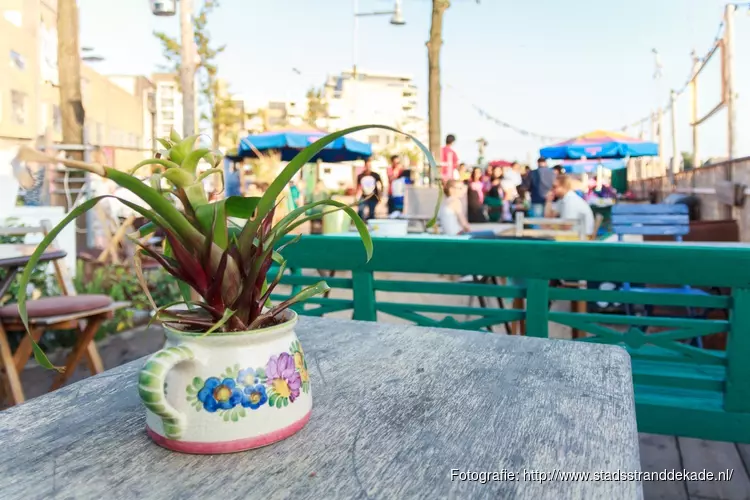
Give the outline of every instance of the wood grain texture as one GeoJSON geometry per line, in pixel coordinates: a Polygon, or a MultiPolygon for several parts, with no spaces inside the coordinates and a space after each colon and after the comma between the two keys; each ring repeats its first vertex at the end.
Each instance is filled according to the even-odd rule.
{"type": "Polygon", "coordinates": [[[745,473],[744,465],[736,445],[732,443],[679,437],[678,442],[682,453],[684,468],[689,471],[700,471],[705,468],[717,475],[722,472],[732,471],[731,481],[686,481],[686,486],[690,498],[703,498],[723,500],[746,500],[750,498],[750,481],[745,473]],[[711,467],[706,467],[707,462],[711,467]]]}
{"type": "MultiPolygon", "coordinates": [[[[673,436],[666,436],[653,434],[641,433],[639,437],[640,441],[640,450],[642,471],[657,473],[674,470],[679,471],[683,470],[679,449],[677,445],[677,438],[673,436]]],[[[688,496],[685,481],[647,481],[643,483],[644,498],[648,500],[688,500],[688,496]]]]}
{"type": "Polygon", "coordinates": [[[378,323],[301,318],[297,331],[308,357],[315,401],[311,422],[295,436],[269,447],[240,454],[217,456],[188,456],[161,449],[146,438],[144,412],[136,391],[136,373],[144,361],[138,360],[0,413],[0,498],[163,499],[216,497],[221,499],[280,498],[493,498],[557,499],[574,498],[643,498],[639,482],[451,482],[451,469],[478,471],[553,471],[640,470],[629,356],[618,347],[378,323]]]}

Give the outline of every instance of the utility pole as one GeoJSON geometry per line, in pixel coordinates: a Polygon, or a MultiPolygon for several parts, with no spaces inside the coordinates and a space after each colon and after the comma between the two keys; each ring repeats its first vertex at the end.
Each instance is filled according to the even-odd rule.
{"type": "Polygon", "coordinates": [[[670,116],[671,114],[672,156],[671,165],[669,175],[672,185],[675,185],[675,175],[679,168],[679,166],[677,136],[676,113],[676,100],[677,96],[675,90],[670,90],[670,116]]]}
{"type": "Polygon", "coordinates": [[[725,6],[725,28],[724,45],[725,51],[724,72],[724,87],[728,121],[728,156],[730,161],[736,157],[736,145],[735,141],[736,119],[734,79],[734,17],[736,6],[730,3],[725,6]]]}
{"type": "MultiPolygon", "coordinates": [[[[58,53],[58,66],[60,97],[60,108],[62,127],[62,143],[68,145],[81,146],[80,150],[70,152],[70,157],[80,161],[84,161],[84,131],[85,113],[81,85],[81,66],[79,36],[79,20],[77,0],[58,0],[57,11],[58,53]]],[[[88,247],[86,216],[80,216],[76,221],[77,231],[76,244],[78,249],[84,249],[88,247]]],[[[68,207],[66,197],[62,194],[54,192],[50,200],[52,205],[68,207]]],[[[56,189],[55,180],[58,174],[55,170],[56,165],[52,165],[50,170],[52,173],[50,181],[52,187],[56,189]]],[[[84,183],[75,183],[75,185],[84,188],[84,183]]]]}
{"type": "Polygon", "coordinates": [[[195,107],[195,74],[196,70],[195,59],[195,48],[193,18],[193,0],[180,0],[181,38],[181,59],[180,70],[181,86],[183,97],[183,136],[188,137],[195,133],[196,120],[195,107]]]}
{"type": "MultiPolygon", "coordinates": [[[[442,40],[443,20],[445,11],[450,7],[450,2],[446,0],[432,0],[432,16],[429,41],[427,42],[428,56],[428,121],[429,149],[436,158],[440,158],[441,141],[440,137],[441,109],[440,55],[443,41],[442,40]]],[[[430,178],[430,182],[435,180],[430,178]]]]}
{"type": "Polygon", "coordinates": [[[697,75],[701,67],[701,62],[694,49],[692,55],[693,65],[691,81],[689,85],[690,91],[690,118],[692,130],[692,147],[693,168],[697,168],[701,165],[699,149],[698,118],[698,88],[697,75]]]}

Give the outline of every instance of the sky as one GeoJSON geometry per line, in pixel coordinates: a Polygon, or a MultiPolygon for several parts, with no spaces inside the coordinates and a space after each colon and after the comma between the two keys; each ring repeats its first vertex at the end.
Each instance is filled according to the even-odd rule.
{"type": "MultiPolygon", "coordinates": [[[[445,16],[441,67],[443,89],[441,134],[455,133],[460,160],[474,163],[477,158],[476,140],[482,136],[488,141],[487,158],[527,161],[537,156],[542,140],[505,129],[476,111],[475,105],[484,110],[484,114],[536,134],[564,139],[597,129],[617,130],[644,117],[669,100],[669,90],[682,88],[691,70],[691,49],[704,56],[712,44],[723,16],[724,0],[480,0],[453,0],[445,16]],[[660,80],[653,79],[655,63],[652,48],[658,49],[663,68],[660,80]]],[[[353,4],[357,0],[223,0],[208,22],[215,43],[228,45],[218,61],[220,76],[229,81],[231,91],[255,102],[302,97],[307,87],[323,85],[327,75],[351,68],[354,58],[353,4]]],[[[165,63],[153,30],[178,34],[179,16],[160,18],[151,15],[148,0],[79,0],[82,45],[92,47],[106,59],[93,67],[105,74],[149,74],[165,63]]],[[[388,17],[361,17],[357,34],[356,60],[359,70],[412,75],[419,89],[420,112],[427,117],[427,42],[431,15],[431,0],[403,0],[404,26],[391,26],[388,17]]],[[[737,156],[750,156],[750,99],[742,92],[750,87],[750,16],[746,5],[735,14],[735,78],[737,98],[737,156]]],[[[701,157],[727,155],[727,113],[722,110],[699,128],[701,157]]],[[[720,68],[718,57],[714,57],[699,78],[699,114],[704,114],[719,102],[720,68]]],[[[689,120],[689,92],[677,99],[675,119],[678,152],[693,149],[689,120]]],[[[393,0],[359,0],[358,12],[391,10],[393,0]]],[[[669,113],[663,121],[666,132],[671,134],[669,113]]],[[[664,145],[671,156],[672,143],[669,137],[664,145]]],[[[639,128],[627,131],[632,135],[640,133],[639,128]]]]}

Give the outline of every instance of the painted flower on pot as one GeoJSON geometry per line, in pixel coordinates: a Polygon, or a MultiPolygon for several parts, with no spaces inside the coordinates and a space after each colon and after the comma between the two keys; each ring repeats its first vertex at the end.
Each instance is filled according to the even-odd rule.
{"type": "Polygon", "coordinates": [[[251,368],[247,368],[239,371],[239,372],[236,378],[237,384],[245,386],[254,386],[260,384],[265,383],[266,377],[264,369],[262,368],[255,369],[251,368]]]}
{"type": "Polygon", "coordinates": [[[288,353],[281,353],[280,355],[271,357],[266,367],[267,385],[269,388],[269,404],[278,408],[286,406],[300,396],[301,378],[300,374],[296,369],[293,356],[288,353]]]}
{"type": "Polygon", "coordinates": [[[220,409],[225,410],[231,409],[241,402],[243,398],[243,393],[238,387],[237,389],[235,380],[230,378],[226,378],[222,380],[216,377],[209,377],[205,382],[202,389],[197,393],[197,399],[202,403],[205,410],[211,412],[215,412],[220,409]]]}
{"type": "Polygon", "coordinates": [[[241,403],[242,406],[253,410],[257,409],[268,401],[267,391],[265,386],[261,384],[259,384],[252,386],[246,386],[243,391],[243,395],[241,403]]]}
{"type": "Polygon", "coordinates": [[[304,352],[298,340],[292,343],[290,350],[294,358],[295,367],[299,373],[302,384],[301,385],[302,389],[305,393],[309,392],[309,374],[305,357],[304,352]]]}

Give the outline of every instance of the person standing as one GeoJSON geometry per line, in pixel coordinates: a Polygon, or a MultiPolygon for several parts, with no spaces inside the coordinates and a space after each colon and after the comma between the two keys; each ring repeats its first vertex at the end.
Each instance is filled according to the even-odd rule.
{"type": "Polygon", "coordinates": [[[531,202],[531,217],[544,217],[544,209],[548,193],[551,191],[556,176],[555,171],[548,167],[546,158],[540,157],[537,163],[537,169],[532,171],[529,175],[530,192],[531,202]]]}
{"type": "Polygon", "coordinates": [[[450,180],[454,180],[454,173],[457,169],[459,162],[458,156],[453,148],[456,138],[452,133],[446,136],[445,145],[441,149],[441,177],[444,184],[450,180]]]}
{"type": "Polygon", "coordinates": [[[238,163],[233,163],[227,176],[225,184],[225,193],[226,197],[235,196],[241,196],[241,180],[239,168],[238,163]]]}
{"type": "Polygon", "coordinates": [[[375,213],[383,188],[382,180],[378,173],[372,171],[371,159],[365,160],[364,170],[357,176],[357,190],[356,195],[359,200],[359,215],[365,221],[375,217],[375,213]]]}
{"type": "Polygon", "coordinates": [[[401,164],[400,157],[397,155],[392,155],[390,159],[391,164],[388,168],[388,178],[389,182],[388,195],[388,212],[390,214],[396,211],[402,211],[404,198],[405,188],[404,170],[401,164]]]}

